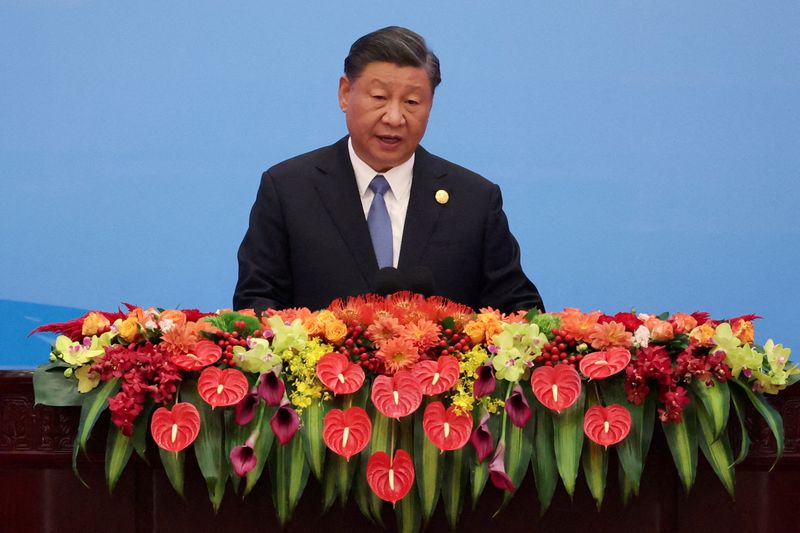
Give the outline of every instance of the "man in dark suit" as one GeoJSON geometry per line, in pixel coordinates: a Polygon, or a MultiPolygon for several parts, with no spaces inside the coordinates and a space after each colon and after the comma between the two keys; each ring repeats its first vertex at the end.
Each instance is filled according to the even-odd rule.
{"type": "Polygon", "coordinates": [[[385,289],[387,278],[399,288],[420,288],[476,308],[489,306],[506,311],[544,307],[538,291],[522,271],[518,244],[509,230],[498,186],[472,172],[429,153],[419,145],[425,131],[436,87],[440,81],[439,62],[420,35],[403,28],[389,27],[366,35],[352,44],[339,85],[339,99],[350,135],[331,145],[280,163],[263,174],[247,232],[239,250],[239,278],[233,300],[234,308],[276,309],[299,306],[321,309],[333,299],[385,289]]]}

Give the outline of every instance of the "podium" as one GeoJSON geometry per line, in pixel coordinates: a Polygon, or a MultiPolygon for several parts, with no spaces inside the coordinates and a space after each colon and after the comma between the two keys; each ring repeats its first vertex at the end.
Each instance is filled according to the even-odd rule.
{"type": "MultiPolygon", "coordinates": [[[[113,494],[109,494],[104,477],[104,450],[108,416],[94,430],[88,454],[79,456],[78,469],[87,489],[71,470],[72,446],[78,423],[79,409],[35,406],[31,371],[0,371],[0,530],[11,532],[79,532],[83,533],[188,532],[280,531],[273,508],[266,474],[251,494],[243,500],[230,486],[216,515],[208,500],[205,484],[194,460],[187,458],[185,501],[174,492],[161,468],[155,445],[149,444],[147,463],[134,455],[113,494]]],[[[786,453],[773,471],[769,471],[776,455],[771,433],[758,415],[751,411],[748,421],[752,442],[747,460],[736,467],[736,500],[731,499],[700,453],[697,480],[688,496],[681,487],[662,431],[657,427],[642,479],[640,493],[624,505],[618,489],[616,456],[612,452],[605,499],[599,511],[581,478],[572,501],[560,484],[550,508],[541,518],[531,471],[509,504],[493,517],[503,501],[501,492],[488,485],[474,510],[467,501],[457,530],[467,532],[533,531],[652,532],[791,532],[800,530],[800,387],[792,387],[769,400],[784,418],[786,453]]],[[[321,513],[321,488],[312,478],[286,531],[377,531],[381,528],[364,518],[353,501],[342,507],[337,503],[325,514],[321,513]]],[[[426,531],[449,531],[440,505],[426,531]]],[[[391,505],[385,504],[384,523],[388,532],[397,529],[391,505]]]]}

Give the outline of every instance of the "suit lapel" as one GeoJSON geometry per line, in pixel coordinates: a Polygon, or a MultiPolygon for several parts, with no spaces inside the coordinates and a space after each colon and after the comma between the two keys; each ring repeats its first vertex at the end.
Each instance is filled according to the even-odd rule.
{"type": "Polygon", "coordinates": [[[435,194],[439,188],[439,179],[446,174],[446,170],[433,156],[420,146],[416,152],[409,203],[404,226],[404,232],[398,266],[402,271],[418,265],[426,246],[435,226],[442,209],[435,199],[435,194]]]}
{"type": "Polygon", "coordinates": [[[317,165],[319,173],[313,180],[321,201],[353,257],[355,263],[368,286],[372,286],[378,266],[364,214],[353,169],[349,157],[347,145],[347,136],[334,145],[332,156],[320,160],[317,165]]]}

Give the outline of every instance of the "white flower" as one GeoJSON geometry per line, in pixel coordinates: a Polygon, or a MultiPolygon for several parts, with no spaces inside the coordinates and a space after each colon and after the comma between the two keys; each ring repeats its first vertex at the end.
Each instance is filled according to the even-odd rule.
{"type": "Polygon", "coordinates": [[[644,348],[648,347],[650,336],[650,330],[644,325],[640,325],[634,333],[634,344],[639,347],[644,348]]]}

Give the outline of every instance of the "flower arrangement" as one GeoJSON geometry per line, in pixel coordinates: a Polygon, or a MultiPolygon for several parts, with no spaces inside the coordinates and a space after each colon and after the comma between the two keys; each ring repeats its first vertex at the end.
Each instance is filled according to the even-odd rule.
{"type": "Polygon", "coordinates": [[[155,442],[171,485],[182,494],[185,451],[191,445],[216,510],[229,485],[246,496],[268,467],[276,512],[282,524],[289,520],[311,473],[323,485],[324,507],[353,498],[367,518],[381,523],[385,502],[392,503],[401,529],[413,530],[429,519],[440,499],[451,526],[455,527],[465,499],[478,500],[488,481],[509,499],[532,468],[542,513],[548,508],[559,479],[572,495],[580,468],[599,509],[602,503],[611,448],[618,454],[623,497],[636,495],[657,418],[662,427],[683,485],[688,490],[694,482],[699,447],[729,493],[734,491],[734,465],[747,456],[749,440],[744,421],[745,405],[751,403],[774,433],[779,458],[783,447],[783,421],[765,399],[800,379],[800,369],[789,361],[790,350],[770,340],[762,346],[754,345],[753,315],[714,321],[705,313],[661,315],[589,312],[569,308],[559,313],[522,312],[506,315],[492,309],[474,310],[447,300],[401,292],[388,297],[368,296],[337,300],[324,310],[292,309],[257,314],[250,310],[209,313],[128,306],[124,312],[90,312],[77,320],[36,329],[58,333],[49,362],[35,370],[36,403],[58,406],[82,406],[72,465],[105,408],[110,411],[112,424],[107,444],[106,476],[112,490],[133,452],[145,456],[148,441],[155,442]],[[736,457],[728,429],[732,404],[741,432],[736,457]]]}

